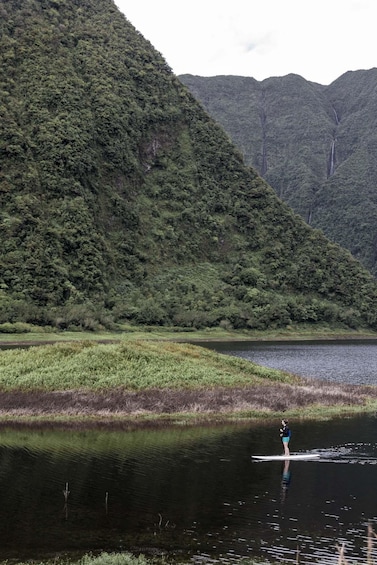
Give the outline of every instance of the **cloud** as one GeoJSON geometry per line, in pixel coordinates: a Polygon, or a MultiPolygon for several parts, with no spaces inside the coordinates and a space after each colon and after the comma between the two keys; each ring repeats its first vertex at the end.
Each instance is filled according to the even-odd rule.
{"type": "Polygon", "coordinates": [[[249,42],[251,43],[246,43],[244,46],[244,52],[247,53],[251,52],[257,49],[258,48],[258,44],[254,42],[249,42]]]}
{"type": "Polygon", "coordinates": [[[131,22],[163,55],[176,74],[190,73],[205,76],[212,76],[217,74],[251,76],[259,80],[272,76],[280,76],[292,73],[299,74],[308,80],[326,84],[333,81],[346,71],[376,66],[377,36],[374,29],[377,16],[377,0],[262,0],[233,0],[229,4],[215,0],[193,0],[183,4],[174,0],[116,0],[117,5],[131,22]]]}

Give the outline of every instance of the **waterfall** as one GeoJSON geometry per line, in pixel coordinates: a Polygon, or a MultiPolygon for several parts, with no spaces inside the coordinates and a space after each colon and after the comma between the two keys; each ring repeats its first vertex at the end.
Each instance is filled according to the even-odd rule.
{"type": "Polygon", "coordinates": [[[328,177],[330,177],[334,174],[335,170],[335,146],[336,140],[335,137],[332,141],[330,152],[329,166],[328,169],[328,177]]]}
{"type": "Polygon", "coordinates": [[[267,155],[266,132],[266,124],[265,101],[265,94],[262,90],[260,101],[260,120],[262,137],[261,160],[261,168],[260,173],[262,177],[267,173],[267,167],[268,169],[267,160],[267,155]]]}
{"type": "Polygon", "coordinates": [[[311,225],[312,219],[312,209],[310,208],[308,212],[307,221],[308,224],[311,225]]]}
{"type": "Polygon", "coordinates": [[[335,108],[333,107],[334,118],[336,126],[336,128],[334,128],[333,137],[331,145],[329,161],[328,166],[328,178],[332,176],[335,172],[336,158],[335,148],[336,144],[336,136],[335,138],[337,127],[339,126],[340,122],[338,114],[335,108]]]}

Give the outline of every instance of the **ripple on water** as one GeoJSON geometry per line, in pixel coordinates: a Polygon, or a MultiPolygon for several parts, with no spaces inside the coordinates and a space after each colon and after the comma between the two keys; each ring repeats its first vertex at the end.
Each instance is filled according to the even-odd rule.
{"type": "Polygon", "coordinates": [[[320,458],[316,461],[319,463],[335,463],[369,465],[377,465],[376,445],[371,443],[352,443],[328,447],[324,449],[319,449],[312,451],[320,455],[320,458]]]}

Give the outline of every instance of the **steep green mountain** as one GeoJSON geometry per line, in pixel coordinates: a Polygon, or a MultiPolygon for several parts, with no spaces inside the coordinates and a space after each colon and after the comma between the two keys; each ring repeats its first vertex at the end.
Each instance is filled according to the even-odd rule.
{"type": "Polygon", "coordinates": [[[292,324],[325,322],[354,327],[361,326],[377,327],[377,288],[375,280],[347,251],[330,242],[291,211],[257,173],[245,166],[239,150],[169,69],[161,55],[137,32],[110,0],[8,0],[0,6],[0,118],[0,247],[0,323],[28,322],[65,327],[93,327],[125,321],[141,324],[165,324],[187,327],[230,325],[237,328],[262,328],[292,324]]]}
{"type": "Polygon", "coordinates": [[[223,126],[245,157],[245,162],[256,168],[282,199],[311,225],[322,230],[329,238],[350,250],[373,274],[377,276],[377,163],[375,158],[377,145],[377,69],[346,73],[327,87],[310,82],[297,75],[272,78],[259,82],[251,78],[228,76],[206,78],[189,75],[180,77],[218,123],[223,126]]]}

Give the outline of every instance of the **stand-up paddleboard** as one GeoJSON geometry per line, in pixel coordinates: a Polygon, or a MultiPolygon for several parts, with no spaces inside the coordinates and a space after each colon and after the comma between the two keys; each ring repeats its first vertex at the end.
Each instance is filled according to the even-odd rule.
{"type": "Polygon", "coordinates": [[[292,454],[288,456],[282,455],[260,456],[252,456],[253,459],[269,461],[276,460],[301,460],[316,459],[320,457],[320,455],[318,454],[313,454],[309,453],[305,454],[304,453],[302,454],[292,454]]]}

